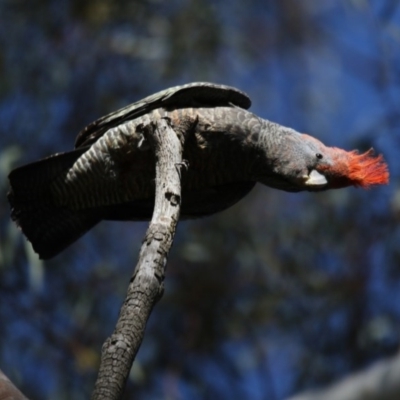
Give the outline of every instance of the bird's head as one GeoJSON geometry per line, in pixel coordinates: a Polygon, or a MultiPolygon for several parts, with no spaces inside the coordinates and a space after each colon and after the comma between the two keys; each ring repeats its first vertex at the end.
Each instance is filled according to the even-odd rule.
{"type": "Polygon", "coordinates": [[[382,155],[375,155],[373,149],[361,154],[356,151],[347,151],[333,147],[327,147],[317,139],[306,134],[287,135],[287,137],[281,144],[278,157],[274,158],[273,165],[274,175],[264,184],[288,191],[318,191],[341,188],[352,186],[366,188],[376,185],[388,184],[389,180],[389,174],[387,165],[382,155]]]}
{"type": "MultiPolygon", "coordinates": [[[[317,152],[319,161],[315,166],[315,176],[322,176],[321,181],[326,180],[325,189],[333,189],[351,186],[366,188],[376,185],[388,184],[389,180],[389,173],[387,165],[382,155],[375,155],[373,149],[360,154],[357,150],[348,151],[338,148],[326,146],[316,138],[303,133],[302,137],[308,144],[312,148],[317,152]]],[[[313,185],[312,172],[310,178],[305,180],[306,185],[313,185]]]]}

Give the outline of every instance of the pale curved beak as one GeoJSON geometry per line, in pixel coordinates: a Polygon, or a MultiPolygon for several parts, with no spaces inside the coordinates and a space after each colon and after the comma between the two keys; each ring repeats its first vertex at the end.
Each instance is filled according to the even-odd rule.
{"type": "Polygon", "coordinates": [[[314,169],[309,174],[304,176],[305,181],[305,185],[310,186],[319,186],[326,185],[328,182],[325,176],[320,173],[314,169]]]}

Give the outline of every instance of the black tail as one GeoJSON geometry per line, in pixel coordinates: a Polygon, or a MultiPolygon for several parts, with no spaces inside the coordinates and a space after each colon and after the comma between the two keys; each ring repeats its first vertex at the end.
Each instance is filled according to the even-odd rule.
{"type": "Polygon", "coordinates": [[[34,249],[42,259],[48,259],[56,255],[76,240],[100,221],[99,217],[85,210],[76,211],[56,206],[53,200],[51,190],[51,183],[71,166],[88,148],[82,148],[71,152],[58,154],[34,163],[13,170],[9,175],[11,188],[7,196],[11,206],[11,218],[19,225],[23,232],[31,242],[34,249]]]}

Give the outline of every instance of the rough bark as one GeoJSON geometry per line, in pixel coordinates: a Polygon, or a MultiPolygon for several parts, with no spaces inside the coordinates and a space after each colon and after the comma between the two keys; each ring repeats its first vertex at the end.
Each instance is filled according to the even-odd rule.
{"type": "Polygon", "coordinates": [[[0,369],[0,400],[28,400],[13,384],[4,374],[0,369]]]}
{"type": "Polygon", "coordinates": [[[396,400],[400,399],[400,353],[397,356],[387,360],[382,361],[378,363],[366,370],[349,376],[330,387],[295,396],[286,400],[396,400]]]}
{"type": "Polygon", "coordinates": [[[92,396],[92,400],[108,399],[106,400],[120,399],[132,364],[143,338],[146,324],[153,307],[163,294],[163,282],[167,256],[172,244],[176,227],[179,217],[181,197],[180,170],[182,163],[182,144],[167,119],[163,119],[150,127],[146,127],[144,134],[149,141],[153,145],[156,157],[156,187],[154,212],[143,242],[136,268],[130,282],[125,300],[121,308],[119,318],[113,333],[105,342],[102,349],[101,363],[98,376],[92,396]]]}

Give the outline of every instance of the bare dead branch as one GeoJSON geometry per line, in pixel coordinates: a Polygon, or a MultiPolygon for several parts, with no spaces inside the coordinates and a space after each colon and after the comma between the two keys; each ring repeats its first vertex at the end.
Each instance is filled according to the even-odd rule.
{"type": "Polygon", "coordinates": [[[106,400],[120,399],[132,364],[143,339],[146,324],[153,307],[163,294],[163,288],[164,272],[169,251],[172,245],[176,227],[179,218],[181,197],[180,168],[182,161],[182,144],[167,119],[163,119],[146,131],[146,135],[154,147],[156,158],[156,187],[154,212],[141,249],[138,262],[131,280],[125,300],[121,308],[119,318],[113,333],[103,345],[100,369],[91,400],[108,399],[106,400]]]}
{"type": "Polygon", "coordinates": [[[13,384],[1,370],[0,371],[0,400],[28,400],[13,384]]]}
{"type": "Polygon", "coordinates": [[[366,370],[349,376],[328,388],[323,389],[295,396],[286,400],[396,400],[400,399],[400,354],[395,357],[378,363],[366,370]]]}

